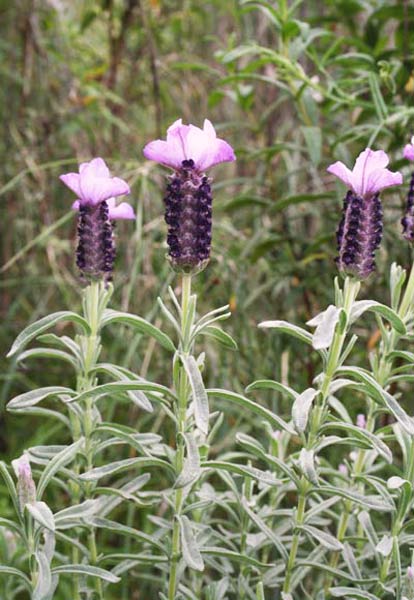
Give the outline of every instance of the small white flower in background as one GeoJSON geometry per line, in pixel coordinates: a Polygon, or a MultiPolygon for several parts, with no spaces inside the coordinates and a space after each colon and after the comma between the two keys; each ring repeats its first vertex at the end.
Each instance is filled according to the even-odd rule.
{"type": "Polygon", "coordinates": [[[29,503],[35,502],[36,498],[36,487],[33,478],[29,460],[26,454],[24,454],[18,459],[11,462],[17,478],[17,488],[19,500],[19,505],[22,513],[26,504],[29,503]]]}

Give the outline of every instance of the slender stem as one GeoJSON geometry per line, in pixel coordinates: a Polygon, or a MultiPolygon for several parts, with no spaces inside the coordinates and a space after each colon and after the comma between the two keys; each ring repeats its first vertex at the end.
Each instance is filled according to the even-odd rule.
{"type": "MultiPolygon", "coordinates": [[[[109,299],[110,292],[106,291],[102,282],[93,282],[84,290],[83,306],[84,316],[90,326],[90,333],[80,337],[79,342],[81,353],[81,370],[78,374],[77,381],[77,392],[84,392],[93,388],[96,384],[96,379],[94,371],[100,352],[100,332],[102,313],[109,299]]],[[[78,439],[82,429],[85,440],[85,457],[86,461],[85,470],[89,471],[93,468],[94,458],[94,444],[92,438],[95,420],[94,414],[95,406],[92,398],[86,398],[82,413],[82,424],[77,418],[72,418],[73,438],[78,439]]],[[[97,565],[97,548],[94,528],[91,527],[88,534],[89,560],[92,565],[97,565]]],[[[104,600],[103,584],[99,578],[95,578],[95,591],[99,600],[104,600]]],[[[94,484],[86,483],[83,490],[83,497],[88,500],[93,496],[94,484]]],[[[74,592],[74,600],[80,600],[79,578],[75,576],[73,582],[74,592]]],[[[82,491],[79,486],[74,489],[74,502],[79,503],[82,498],[82,491]]],[[[74,548],[72,558],[75,563],[79,562],[79,550],[74,548]]],[[[75,466],[75,472],[80,473],[81,466],[78,462],[75,466]]]]}
{"type": "MultiPolygon", "coordinates": [[[[343,311],[344,309],[346,317],[346,324],[342,327],[336,327],[333,339],[329,351],[318,400],[312,412],[311,426],[306,445],[306,449],[311,449],[317,440],[320,427],[323,420],[330,386],[336,371],[339,365],[343,347],[349,327],[351,310],[357,296],[361,284],[353,278],[346,278],[344,286],[343,311]]],[[[292,574],[295,566],[296,558],[300,540],[301,528],[304,522],[306,510],[307,495],[311,486],[306,478],[302,476],[299,487],[298,504],[296,519],[295,531],[293,535],[292,544],[286,569],[286,575],[283,588],[283,593],[290,593],[292,574]]]]}
{"type": "MultiPolygon", "coordinates": [[[[176,460],[175,469],[178,476],[182,470],[184,463],[185,444],[184,440],[184,436],[186,429],[186,416],[188,400],[188,380],[184,368],[180,365],[179,370],[177,386],[178,403],[177,412],[177,439],[176,460]]],[[[178,517],[180,517],[182,511],[183,497],[183,491],[181,487],[175,492],[174,518],[172,540],[171,566],[168,590],[168,600],[175,600],[178,583],[178,566],[181,552],[180,537],[180,526],[178,517]]],[[[191,294],[191,274],[183,274],[182,281],[181,316],[181,350],[184,354],[188,354],[190,350],[189,343],[190,324],[188,320],[190,318],[189,311],[189,305],[191,294]]]]}

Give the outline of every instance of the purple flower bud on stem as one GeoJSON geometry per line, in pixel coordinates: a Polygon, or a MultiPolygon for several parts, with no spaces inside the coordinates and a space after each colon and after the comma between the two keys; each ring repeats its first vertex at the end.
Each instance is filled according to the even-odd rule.
{"type": "Polygon", "coordinates": [[[203,173],[197,170],[192,159],[182,161],[181,166],[170,178],[167,188],[167,194],[164,199],[165,205],[165,220],[168,226],[167,242],[169,246],[168,256],[174,270],[189,273],[194,273],[202,271],[209,261],[211,245],[212,209],[211,180],[203,173]]]}
{"type": "Polygon", "coordinates": [[[356,420],[356,424],[358,428],[365,429],[366,427],[366,418],[364,414],[358,414],[356,420]]]}
{"type": "Polygon", "coordinates": [[[23,512],[25,505],[36,500],[36,487],[33,478],[29,460],[25,454],[24,454],[18,459],[12,462],[17,476],[17,488],[20,510],[23,512]]]}
{"type": "Polygon", "coordinates": [[[111,280],[115,255],[115,246],[113,232],[113,224],[109,218],[107,201],[103,201],[96,205],[80,205],[79,210],[78,233],[78,243],[76,255],[76,261],[79,268],[84,279],[89,280],[98,280],[102,279],[107,282],[111,280]]]}
{"type": "Polygon", "coordinates": [[[401,221],[403,229],[403,236],[406,240],[410,242],[414,242],[414,171],[411,176],[410,185],[406,201],[406,207],[405,214],[401,221]]]}
{"type": "Polygon", "coordinates": [[[380,198],[378,193],[372,196],[361,197],[349,190],[344,201],[342,218],[337,230],[337,239],[339,256],[335,259],[339,270],[345,274],[354,276],[359,279],[366,279],[375,269],[375,251],[379,247],[382,237],[382,210],[380,198]]]}

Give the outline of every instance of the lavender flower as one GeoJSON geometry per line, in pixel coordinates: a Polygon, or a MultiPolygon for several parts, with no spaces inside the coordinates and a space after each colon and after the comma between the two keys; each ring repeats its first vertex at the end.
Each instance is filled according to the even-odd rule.
{"type": "MultiPolygon", "coordinates": [[[[409,189],[406,200],[406,207],[404,216],[401,221],[403,229],[403,237],[410,242],[414,242],[414,173],[412,171],[409,189]]],[[[403,151],[403,155],[407,160],[414,161],[414,135],[411,139],[411,143],[406,145],[403,151]]]]}
{"type": "Polygon", "coordinates": [[[24,453],[20,458],[15,460],[12,462],[17,478],[17,488],[20,510],[23,512],[25,505],[36,500],[36,487],[33,478],[29,460],[24,453]]]}
{"type": "Polygon", "coordinates": [[[166,141],[158,139],[147,144],[143,150],[144,156],[174,170],[174,174],[170,176],[165,199],[165,220],[168,226],[167,242],[169,246],[169,259],[174,269],[178,271],[195,273],[200,271],[207,265],[210,255],[211,243],[212,209],[211,179],[204,173],[207,169],[222,162],[235,161],[234,151],[227,142],[217,137],[214,127],[209,120],[205,120],[203,129],[190,125],[183,125],[181,118],[168,128],[166,141]]]}
{"type": "Polygon", "coordinates": [[[328,172],[333,174],[343,181],[350,189],[345,198],[343,208],[343,215],[337,231],[337,240],[339,255],[336,260],[339,269],[342,273],[352,275],[359,279],[366,279],[375,269],[375,251],[379,247],[382,236],[382,209],[379,194],[382,189],[402,183],[402,175],[398,172],[391,172],[386,168],[389,162],[387,154],[382,151],[373,151],[368,148],[358,156],[352,171],[339,161],[328,167],[328,172]]]}
{"type": "Polygon", "coordinates": [[[118,219],[134,219],[135,215],[132,207],[126,202],[116,205],[115,197],[131,193],[127,183],[121,179],[110,176],[109,170],[102,158],[96,158],[88,163],[82,163],[79,168],[79,173],[70,173],[60,176],[61,181],[71,189],[80,198],[73,203],[72,208],[79,211],[78,230],[77,265],[86,280],[96,280],[103,279],[107,282],[111,280],[115,253],[115,247],[112,221],[118,219]]]}

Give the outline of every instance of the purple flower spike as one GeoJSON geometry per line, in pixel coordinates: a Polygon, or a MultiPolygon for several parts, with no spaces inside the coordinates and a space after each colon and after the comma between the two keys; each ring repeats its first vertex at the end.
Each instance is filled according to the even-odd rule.
{"type": "Polygon", "coordinates": [[[342,162],[338,161],[328,167],[327,171],[333,174],[340,179],[357,195],[365,198],[377,194],[383,189],[393,186],[402,184],[402,177],[401,173],[391,171],[386,168],[389,163],[389,159],[386,153],[381,150],[375,151],[368,148],[358,156],[352,171],[345,166],[342,162]]]}
{"type": "Polygon", "coordinates": [[[60,176],[61,181],[66,185],[79,197],[71,207],[79,212],[78,230],[77,265],[86,280],[98,280],[102,279],[107,282],[111,280],[115,253],[115,247],[112,221],[119,219],[136,219],[132,206],[125,202],[121,202],[117,207],[115,197],[131,193],[127,183],[122,179],[110,176],[109,170],[102,158],[96,158],[89,162],[80,164],[79,173],[70,173],[60,176]]]}
{"type": "Polygon", "coordinates": [[[365,199],[349,190],[344,201],[343,216],[337,231],[337,239],[339,256],[335,260],[340,271],[346,275],[351,275],[361,280],[366,279],[375,269],[375,251],[379,247],[382,237],[382,209],[379,194],[365,199]]]}
{"type": "Polygon", "coordinates": [[[193,160],[194,164],[194,169],[200,172],[204,172],[211,167],[223,162],[231,162],[236,160],[232,147],[225,141],[217,137],[214,127],[210,121],[205,118],[203,129],[191,125],[183,125],[180,118],[167,129],[167,140],[156,140],[149,143],[143,149],[144,155],[148,160],[152,160],[176,170],[180,169],[183,161],[193,160]]]}
{"type": "Polygon", "coordinates": [[[167,141],[157,140],[146,145],[143,151],[146,158],[174,169],[175,173],[170,176],[165,199],[165,220],[168,226],[167,242],[169,246],[169,259],[173,268],[177,271],[192,273],[200,272],[209,262],[211,244],[212,210],[211,180],[204,171],[219,163],[234,161],[235,157],[232,147],[222,139],[217,138],[215,130],[210,121],[205,120],[203,129],[190,125],[183,125],[180,118],[167,130],[167,141]]]}
{"type": "Polygon", "coordinates": [[[401,222],[403,229],[403,237],[408,241],[412,243],[414,242],[414,171],[411,176],[410,185],[406,201],[406,208],[404,216],[401,220],[401,222]]]}
{"type": "Polygon", "coordinates": [[[403,152],[403,155],[405,159],[412,161],[414,161],[414,135],[411,139],[411,143],[405,145],[403,152]]]}
{"type": "Polygon", "coordinates": [[[402,184],[402,175],[398,172],[392,172],[386,168],[389,162],[387,154],[382,151],[373,151],[368,148],[358,156],[352,171],[339,161],[329,166],[327,171],[338,177],[350,188],[344,201],[342,218],[337,231],[337,238],[339,255],[336,260],[339,270],[346,275],[351,275],[359,279],[366,279],[375,269],[375,251],[379,247],[382,236],[382,210],[379,192],[387,187],[402,184]]]}

